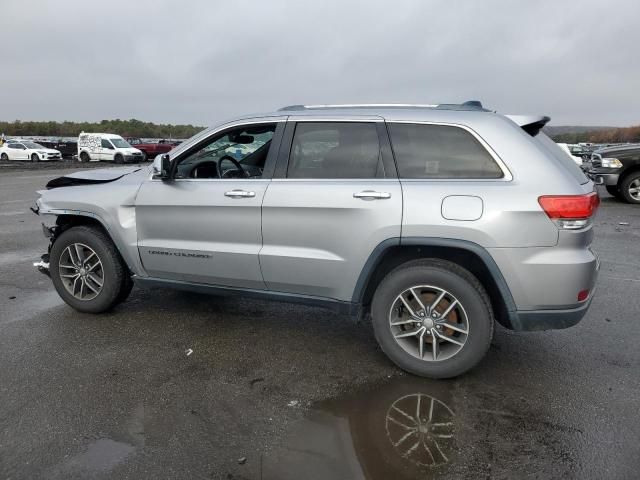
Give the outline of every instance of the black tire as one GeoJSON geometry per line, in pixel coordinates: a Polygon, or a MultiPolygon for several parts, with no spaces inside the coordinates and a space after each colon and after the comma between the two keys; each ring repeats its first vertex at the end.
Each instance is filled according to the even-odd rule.
{"type": "Polygon", "coordinates": [[[119,253],[111,240],[104,232],[97,228],[88,226],[77,226],[69,229],[62,233],[55,241],[50,252],[50,273],[54,286],[61,297],[66,303],[78,311],[90,313],[101,313],[107,311],[126,298],[131,288],[128,284],[131,280],[126,266],[119,253]],[[66,248],[75,243],[81,243],[88,246],[95,252],[102,264],[104,272],[104,283],[98,295],[90,300],[81,300],[73,296],[65,287],[60,276],[59,262],[62,254],[66,248]]]}
{"type": "Polygon", "coordinates": [[[81,162],[89,162],[91,161],[90,157],[88,153],[83,151],[82,153],[81,151],[79,158],[81,162]]]}
{"type": "Polygon", "coordinates": [[[608,193],[616,198],[620,199],[624,199],[620,192],[620,191],[617,185],[606,185],[605,187],[608,193]]]}
{"type": "Polygon", "coordinates": [[[632,204],[640,204],[640,195],[636,194],[637,198],[633,197],[629,190],[633,187],[636,187],[640,180],[640,171],[634,172],[624,177],[620,184],[620,193],[625,201],[632,204]],[[631,185],[635,183],[637,185],[631,185]]]}
{"type": "Polygon", "coordinates": [[[401,368],[416,375],[432,378],[449,378],[457,376],[473,368],[484,356],[488,350],[493,336],[494,323],[490,300],[486,292],[476,277],[459,265],[439,259],[424,259],[409,262],[397,267],[382,280],[375,293],[371,307],[371,314],[375,336],[381,348],[390,359],[401,368]],[[454,355],[443,360],[436,361],[419,359],[403,349],[394,337],[389,324],[389,313],[398,295],[409,288],[418,285],[428,285],[444,289],[453,294],[462,305],[468,318],[468,334],[463,347],[454,355]]]}
{"type": "Polygon", "coordinates": [[[2,153],[0,156],[0,159],[3,161],[8,161],[9,159],[8,155],[6,153],[2,153]]]}
{"type": "Polygon", "coordinates": [[[124,160],[122,155],[120,154],[116,154],[114,157],[114,161],[116,164],[120,164],[124,163],[124,160]]]}
{"type": "Polygon", "coordinates": [[[129,296],[132,290],[134,283],[127,269],[125,269],[125,276],[119,296],[116,300],[116,304],[119,304],[125,301],[129,296]]]}
{"type": "Polygon", "coordinates": [[[34,153],[31,156],[31,161],[34,162],[39,162],[39,158],[38,154],[34,153]]]}

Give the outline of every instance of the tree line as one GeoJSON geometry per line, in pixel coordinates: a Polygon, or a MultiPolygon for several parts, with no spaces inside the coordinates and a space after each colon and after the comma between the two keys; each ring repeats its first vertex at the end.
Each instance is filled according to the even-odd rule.
{"type": "Polygon", "coordinates": [[[16,120],[12,122],[0,121],[0,132],[9,137],[14,136],[32,136],[77,137],[82,131],[92,133],[112,133],[127,137],[156,138],[167,138],[186,139],[203,130],[204,127],[189,125],[156,124],[151,122],[144,122],[136,119],[124,120],[116,119],[114,120],[103,120],[99,122],[77,122],[65,121],[61,122],[51,121],[24,121],[16,120]]]}
{"type": "Polygon", "coordinates": [[[556,142],[573,143],[585,142],[598,143],[640,143],[640,126],[634,126],[630,127],[616,128],[595,131],[591,131],[576,133],[577,132],[554,135],[553,138],[556,142]]]}

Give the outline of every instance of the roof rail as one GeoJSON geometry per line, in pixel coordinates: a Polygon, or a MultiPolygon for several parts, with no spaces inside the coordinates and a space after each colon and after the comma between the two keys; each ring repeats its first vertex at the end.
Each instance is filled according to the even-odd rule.
{"type": "Polygon", "coordinates": [[[472,100],[459,104],[327,104],[305,105],[299,104],[282,107],[277,111],[300,111],[311,110],[334,109],[345,109],[378,108],[390,109],[397,108],[423,108],[445,110],[467,110],[490,111],[484,109],[480,101],[472,100]]]}

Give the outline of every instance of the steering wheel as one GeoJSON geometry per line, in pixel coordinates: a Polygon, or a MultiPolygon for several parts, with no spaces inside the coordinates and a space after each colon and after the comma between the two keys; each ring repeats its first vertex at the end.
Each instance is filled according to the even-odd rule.
{"type": "Polygon", "coordinates": [[[224,178],[226,173],[230,171],[223,172],[221,166],[224,160],[228,160],[232,162],[236,168],[237,171],[244,177],[249,178],[248,174],[243,168],[241,164],[234,158],[228,155],[225,155],[218,160],[217,165],[217,169],[219,178],[224,178]]]}

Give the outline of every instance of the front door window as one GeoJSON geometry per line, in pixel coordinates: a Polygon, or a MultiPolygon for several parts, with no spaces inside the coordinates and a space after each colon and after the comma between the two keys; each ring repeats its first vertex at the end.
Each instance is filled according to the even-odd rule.
{"type": "Polygon", "coordinates": [[[267,124],[243,126],[215,136],[196,150],[180,160],[177,169],[176,178],[183,179],[256,179],[262,177],[265,164],[276,128],[276,123],[267,124]]]}

